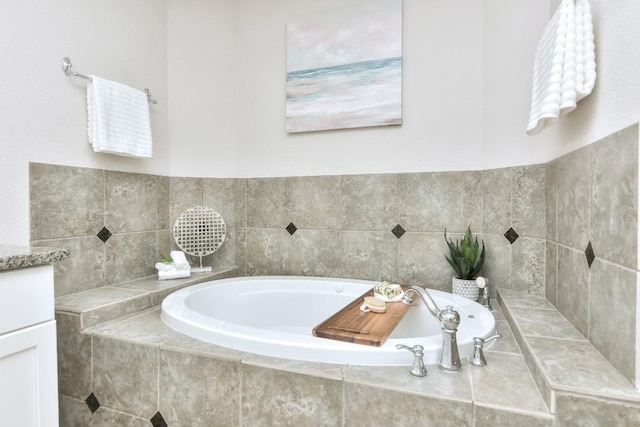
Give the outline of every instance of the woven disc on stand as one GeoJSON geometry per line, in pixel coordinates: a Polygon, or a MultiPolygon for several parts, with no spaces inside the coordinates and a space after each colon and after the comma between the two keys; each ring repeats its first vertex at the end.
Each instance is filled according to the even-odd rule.
{"type": "Polygon", "coordinates": [[[192,268],[192,272],[198,272],[211,271],[211,267],[202,267],[202,257],[209,255],[217,251],[224,242],[226,237],[226,225],[219,213],[212,209],[202,206],[195,206],[184,211],[179,215],[174,225],[173,234],[176,243],[180,249],[189,255],[199,257],[200,261],[200,268],[192,268]]]}

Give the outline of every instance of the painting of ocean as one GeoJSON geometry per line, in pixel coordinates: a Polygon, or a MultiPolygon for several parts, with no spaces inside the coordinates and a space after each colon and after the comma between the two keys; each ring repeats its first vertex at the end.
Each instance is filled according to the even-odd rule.
{"type": "Polygon", "coordinates": [[[287,34],[286,129],[290,133],[377,126],[400,125],[402,118],[401,0],[374,0],[366,7],[341,9],[298,19],[288,23],[287,34]]]}

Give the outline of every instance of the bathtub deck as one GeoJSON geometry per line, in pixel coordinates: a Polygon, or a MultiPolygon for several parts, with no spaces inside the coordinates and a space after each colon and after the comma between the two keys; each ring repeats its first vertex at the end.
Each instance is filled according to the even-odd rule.
{"type": "Polygon", "coordinates": [[[444,419],[461,426],[514,425],[540,426],[597,425],[638,425],[640,421],[640,393],[620,374],[544,299],[512,291],[498,289],[498,302],[494,302],[497,330],[503,337],[485,352],[488,364],[481,368],[470,366],[464,359],[461,373],[452,374],[441,371],[435,366],[427,366],[429,376],[421,378],[410,376],[408,367],[374,367],[303,362],[244,353],[199,341],[177,333],[162,322],[159,307],[153,307],[81,329],[81,313],[57,311],[61,417],[69,425],[147,425],[150,419],[160,416],[170,425],[204,425],[212,419],[226,426],[271,425],[375,425],[391,415],[394,425],[436,425],[444,419]],[[99,402],[99,408],[93,414],[85,401],[89,397],[99,402]]]}

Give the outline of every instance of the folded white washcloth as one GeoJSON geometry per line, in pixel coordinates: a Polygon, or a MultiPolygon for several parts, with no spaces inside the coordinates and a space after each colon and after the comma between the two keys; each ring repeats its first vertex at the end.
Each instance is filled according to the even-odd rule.
{"type": "Polygon", "coordinates": [[[91,75],[87,88],[88,136],[89,142],[93,147],[93,151],[135,157],[152,157],[152,141],[148,98],[144,92],[119,83],[91,75]]]}
{"type": "Polygon", "coordinates": [[[588,0],[563,0],[546,28],[537,46],[533,75],[531,107],[527,130],[527,134],[534,135],[556,122],[559,118],[575,109],[578,101],[590,94],[595,84],[596,76],[595,47],[591,11],[588,0]]]}
{"type": "Polygon", "coordinates": [[[170,270],[175,268],[174,264],[173,263],[169,263],[159,262],[155,264],[155,268],[159,271],[170,271],[170,270]]]}
{"type": "Polygon", "coordinates": [[[167,271],[163,271],[159,270],[158,273],[158,280],[167,280],[172,279],[187,278],[191,276],[191,274],[189,270],[176,270],[175,268],[171,268],[173,269],[167,271]]]}
{"type": "Polygon", "coordinates": [[[191,267],[183,251],[171,251],[170,256],[174,264],[176,270],[180,271],[185,270],[189,271],[191,267]]]}

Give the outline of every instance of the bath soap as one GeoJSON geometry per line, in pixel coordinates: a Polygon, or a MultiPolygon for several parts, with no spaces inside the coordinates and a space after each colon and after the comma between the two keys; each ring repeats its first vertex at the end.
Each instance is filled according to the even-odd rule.
{"type": "Polygon", "coordinates": [[[364,298],[364,302],[370,307],[377,308],[385,308],[387,304],[383,301],[375,297],[367,296],[364,298]]]}

